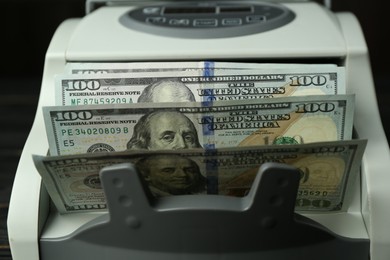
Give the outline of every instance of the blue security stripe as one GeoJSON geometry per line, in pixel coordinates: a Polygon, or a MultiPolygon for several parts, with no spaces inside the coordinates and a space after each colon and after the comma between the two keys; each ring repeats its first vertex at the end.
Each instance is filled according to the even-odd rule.
{"type": "Polygon", "coordinates": [[[207,77],[212,76],[214,76],[215,63],[211,61],[204,61],[204,72],[203,76],[207,77]]]}
{"type": "MultiPolygon", "coordinates": [[[[210,125],[214,121],[210,117],[209,115],[205,115],[204,118],[209,118],[211,119],[206,121],[212,122],[209,124],[203,124],[203,128],[202,128],[204,140],[203,144],[205,149],[215,149],[215,146],[213,140],[212,141],[210,145],[208,140],[214,139],[214,131],[212,125],[210,125]]],[[[211,61],[204,61],[204,69],[203,76],[206,77],[210,77],[214,76],[214,69],[215,63],[211,61]]],[[[214,97],[212,96],[204,96],[204,98],[202,104],[203,107],[211,107],[213,104],[214,97]]],[[[214,91],[210,91],[211,94],[214,91]]]]}
{"type": "MultiPolygon", "coordinates": [[[[215,149],[215,133],[213,123],[214,125],[214,119],[213,115],[209,115],[205,114],[207,115],[202,115],[202,124],[203,144],[203,148],[207,150],[214,149],[215,149]]],[[[208,102],[202,102],[202,107],[209,107],[213,105],[213,104],[212,100],[208,102]]]]}
{"type": "Polygon", "coordinates": [[[205,153],[205,157],[208,157],[205,161],[206,172],[207,188],[207,194],[219,194],[219,189],[218,168],[219,170],[218,164],[219,166],[218,161],[217,150],[213,149],[215,150],[207,150],[205,153]]]}
{"type": "Polygon", "coordinates": [[[204,149],[209,150],[215,149],[215,133],[213,125],[214,120],[212,115],[205,115],[203,116],[202,117],[202,121],[204,122],[202,125],[203,143],[204,149]]]}
{"type": "MultiPolygon", "coordinates": [[[[218,189],[219,184],[218,181],[218,163],[215,162],[219,159],[215,158],[217,159],[212,159],[206,160],[206,168],[207,188],[207,194],[218,194],[219,190],[218,189]]],[[[206,155],[207,157],[207,152],[206,155]]]]}
{"type": "MultiPolygon", "coordinates": [[[[211,61],[204,61],[203,64],[203,77],[214,77],[215,63],[211,61]]],[[[215,100],[215,99],[214,95],[207,95],[203,97],[203,101],[211,101],[215,100]]],[[[208,91],[209,93],[213,93],[213,91],[208,91]]]]}
{"type": "Polygon", "coordinates": [[[207,194],[218,194],[218,177],[216,176],[207,176],[207,194]]]}
{"type": "MultiPolygon", "coordinates": [[[[205,115],[204,119],[210,123],[203,124],[202,130],[203,134],[203,148],[207,151],[211,151],[215,149],[214,134],[214,129],[212,125],[214,120],[211,115],[205,115]]],[[[218,168],[217,164],[211,163],[206,163],[207,181],[207,194],[218,194],[218,168]]],[[[203,74],[204,77],[213,77],[214,75],[215,63],[211,61],[204,61],[203,74]]],[[[204,96],[202,104],[203,107],[209,107],[213,105],[213,101],[215,98],[213,94],[208,96],[204,96]]],[[[209,91],[209,93],[214,93],[213,91],[209,91]]]]}

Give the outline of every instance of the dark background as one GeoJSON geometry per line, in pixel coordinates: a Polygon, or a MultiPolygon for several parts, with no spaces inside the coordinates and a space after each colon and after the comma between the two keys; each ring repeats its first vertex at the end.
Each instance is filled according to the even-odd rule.
{"type": "MultiPolygon", "coordinates": [[[[0,69],[0,216],[0,259],[11,259],[8,245],[6,229],[6,218],[13,179],[21,152],[32,124],[36,109],[44,63],[44,58],[48,45],[57,26],[64,20],[71,17],[83,17],[85,10],[85,0],[26,0],[22,1],[10,0],[8,1],[0,1],[1,54],[0,69]]],[[[390,58],[388,44],[385,38],[389,31],[387,18],[388,14],[386,9],[379,0],[362,1],[358,0],[334,0],[332,10],[337,12],[346,11],[354,13],[360,22],[365,35],[370,54],[371,63],[382,120],[387,134],[390,134],[390,128],[387,124],[390,117],[388,113],[390,106],[387,100],[390,96],[389,63],[390,58]]]]}

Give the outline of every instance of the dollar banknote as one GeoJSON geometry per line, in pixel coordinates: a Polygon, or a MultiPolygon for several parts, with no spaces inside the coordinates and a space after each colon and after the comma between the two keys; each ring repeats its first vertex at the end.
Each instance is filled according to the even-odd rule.
{"type": "Polygon", "coordinates": [[[116,164],[127,163],[132,163],[148,185],[151,192],[157,197],[192,194],[215,194],[241,197],[246,195],[249,191],[260,166],[267,162],[275,162],[289,164],[301,170],[300,182],[296,202],[296,211],[320,212],[329,211],[341,211],[348,207],[352,186],[357,176],[367,140],[350,140],[344,141],[289,145],[282,146],[278,145],[264,146],[224,148],[213,150],[207,150],[199,148],[182,150],[134,151],[70,155],[64,156],[50,156],[32,155],[35,165],[45,185],[47,190],[59,212],[66,213],[89,211],[103,211],[107,208],[105,197],[99,177],[99,173],[104,167],[116,164]]]}
{"type": "Polygon", "coordinates": [[[228,70],[251,69],[260,69],[264,70],[277,69],[290,69],[305,68],[309,71],[311,69],[319,69],[325,71],[329,70],[331,68],[338,67],[334,64],[316,64],[294,63],[265,63],[243,62],[231,62],[209,61],[190,61],[186,62],[109,62],[70,62],[65,65],[65,74],[99,74],[122,73],[147,72],[170,71],[214,70],[228,70]]]}
{"type": "Polygon", "coordinates": [[[355,95],[314,95],[310,96],[297,96],[272,99],[206,102],[160,103],[143,103],[123,105],[57,106],[42,107],[51,155],[61,155],[105,151],[122,151],[128,149],[178,149],[202,147],[206,149],[211,149],[227,147],[279,144],[309,143],[326,141],[347,140],[352,138],[352,133],[355,95]]]}
{"type": "Polygon", "coordinates": [[[305,95],[326,95],[345,94],[345,83],[344,68],[335,66],[329,66],[325,68],[312,67],[255,69],[227,70],[203,70],[146,72],[98,74],[57,75],[55,79],[55,105],[91,105],[114,104],[123,104],[149,102],[194,102],[225,101],[247,99],[261,99],[279,97],[305,95]]]}

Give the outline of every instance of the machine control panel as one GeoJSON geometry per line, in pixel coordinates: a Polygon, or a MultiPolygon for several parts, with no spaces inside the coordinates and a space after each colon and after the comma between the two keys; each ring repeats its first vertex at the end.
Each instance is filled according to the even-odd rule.
{"type": "Polygon", "coordinates": [[[121,24],[127,27],[149,33],[162,35],[170,37],[197,38],[216,38],[240,36],[272,30],[285,25],[292,21],[296,17],[292,11],[280,4],[262,3],[229,3],[225,2],[211,3],[197,3],[189,3],[158,5],[146,6],[134,9],[123,15],[120,19],[121,24]]]}

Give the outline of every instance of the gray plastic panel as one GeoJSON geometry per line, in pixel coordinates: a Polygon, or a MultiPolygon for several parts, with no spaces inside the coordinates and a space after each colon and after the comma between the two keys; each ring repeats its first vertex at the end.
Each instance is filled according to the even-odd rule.
{"type": "Polygon", "coordinates": [[[42,260],[89,259],[100,260],[107,259],[160,259],[164,260],[187,259],[258,259],[277,260],[282,259],[301,260],[303,256],[312,256],[320,260],[369,259],[369,240],[344,238],[327,230],[320,225],[294,212],[295,200],[299,184],[300,172],[295,168],[283,164],[267,163],[261,167],[249,194],[243,198],[214,195],[187,195],[166,197],[158,199],[152,197],[142,178],[131,164],[120,164],[104,168],[100,173],[109,208],[109,213],[95,219],[81,227],[69,236],[52,239],[40,239],[40,251],[42,260]]]}

